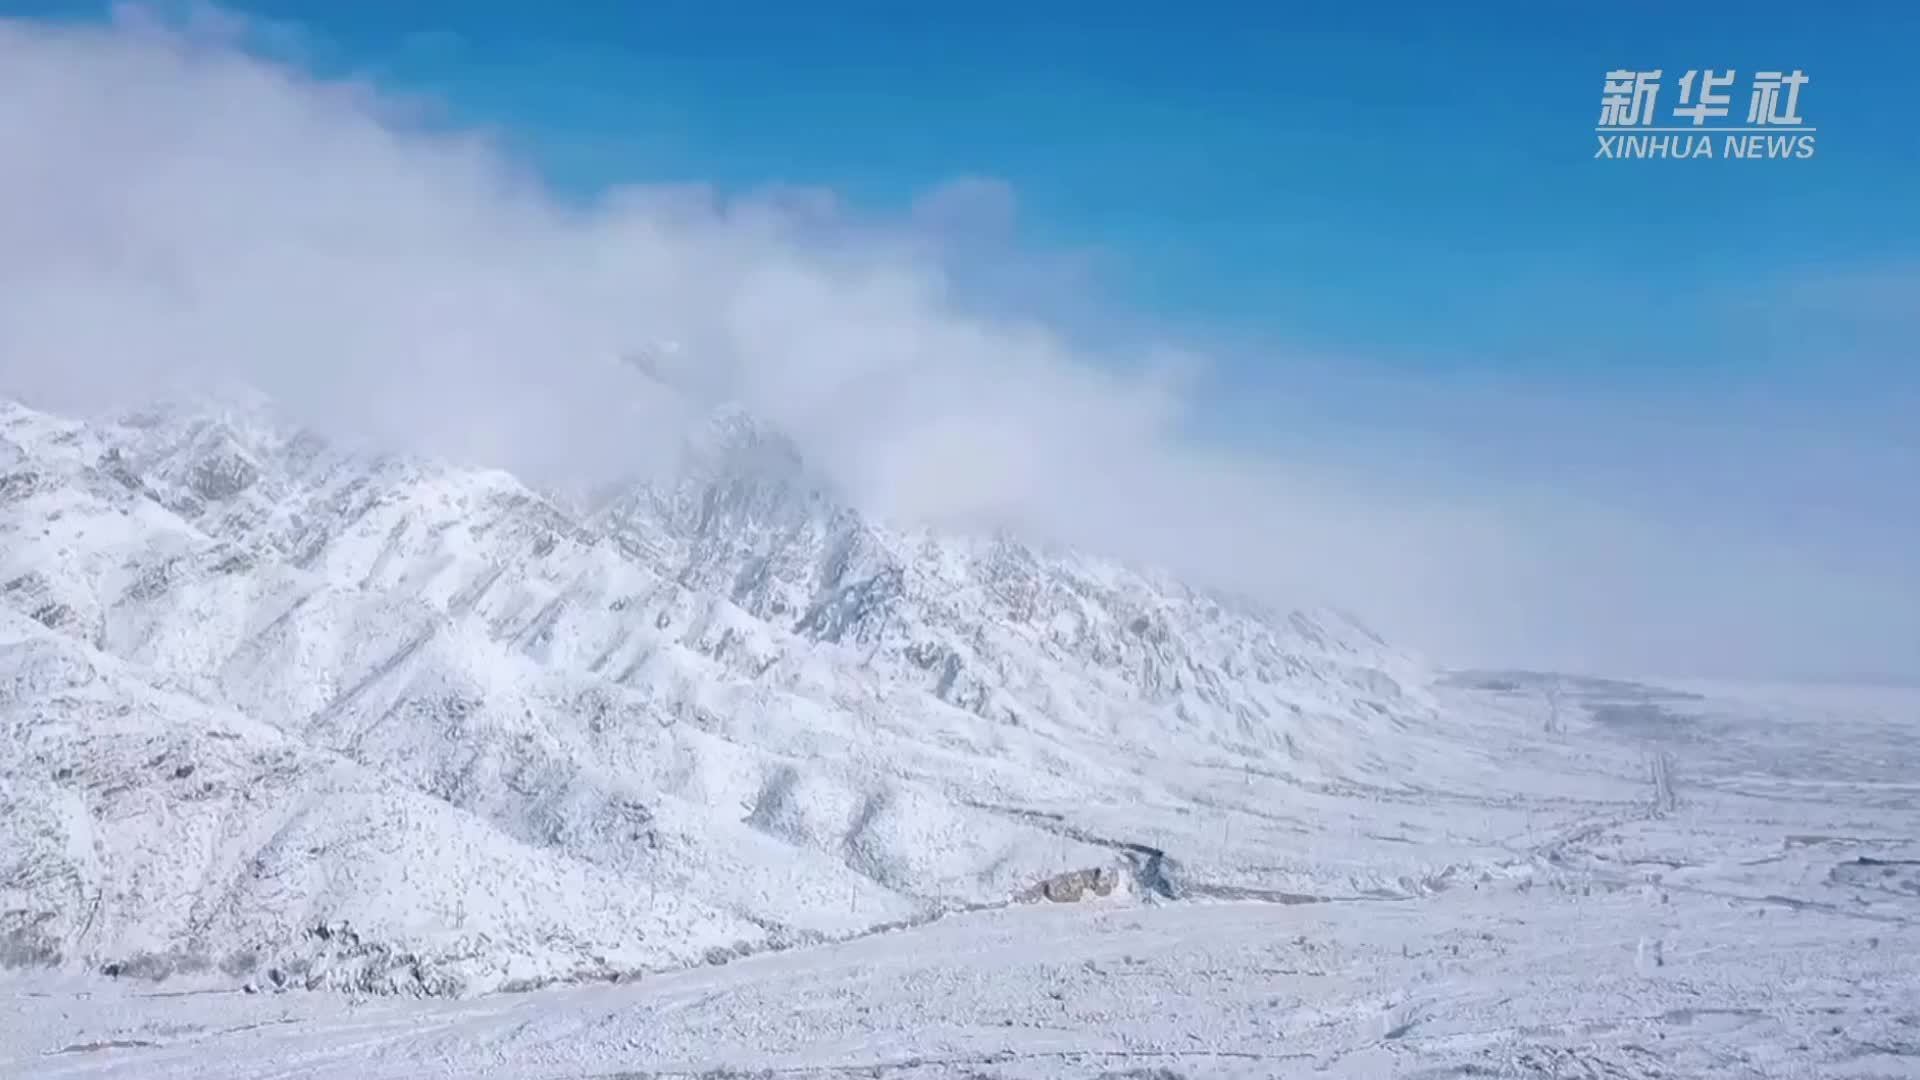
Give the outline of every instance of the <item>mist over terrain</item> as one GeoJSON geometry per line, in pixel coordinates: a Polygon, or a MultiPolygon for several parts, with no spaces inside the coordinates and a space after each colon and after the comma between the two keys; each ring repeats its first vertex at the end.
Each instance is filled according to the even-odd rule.
{"type": "Polygon", "coordinates": [[[1829,398],[1784,384],[1766,393],[1602,390],[1509,378],[1414,376],[1381,362],[1170,330],[1091,334],[1100,311],[1065,259],[1020,240],[1018,192],[988,177],[954,177],[898,215],[863,211],[828,191],[774,186],[744,192],[642,178],[581,201],[557,196],[493,134],[447,122],[431,103],[376,84],[309,75],[297,30],[195,7],[181,20],[129,7],[107,27],[0,22],[0,392],[44,408],[90,414],[218,388],[250,388],[328,435],[507,469],[547,491],[581,496],[668,468],[689,423],[729,400],[781,429],[847,499],[887,519],[977,530],[1011,527],[1279,602],[1338,605],[1444,663],[1518,663],[1601,671],[1920,678],[1920,567],[1912,382],[1893,356],[1914,278],[1894,272],[1794,290],[1772,316],[1816,351],[1832,348],[1835,385],[1879,379],[1884,391],[1829,398]],[[1258,394],[1238,390],[1226,359],[1265,371],[1258,394]],[[1007,292],[1071,299],[1009,305],[1007,292]]]}
{"type": "MultiPolygon", "coordinates": [[[[424,96],[371,45],[332,51],[328,32],[462,54],[473,41],[417,28],[423,6],[330,5],[309,27],[193,4],[0,23],[0,1075],[49,1078],[788,1077],[1002,1080],[1450,1077],[1912,1076],[1920,1057],[1920,685],[1920,611],[1920,368],[1912,364],[1920,273],[1855,260],[1600,281],[1632,238],[1596,234],[1561,162],[1481,191],[1480,161],[1368,188],[1348,158],[1313,177],[1331,197],[1206,207],[1232,247],[1312,267],[1324,311],[1350,286],[1361,335],[1335,347],[1258,266],[1208,272],[1160,243],[1081,249],[1070,238],[1135,210],[1070,223],[1040,176],[930,167],[903,185],[702,184],[765,169],[610,169],[583,185],[540,142],[583,133],[534,107],[494,131],[460,91],[424,96]],[[1501,282],[1432,272],[1497,225],[1501,282]],[[1603,356],[1662,327],[1685,328],[1703,353],[1668,371],[1678,351],[1603,356]],[[1255,218],[1320,215],[1332,205],[1316,260],[1255,218]],[[1241,288],[1276,303],[1255,332],[1207,303],[1241,288]],[[1549,354],[1521,361],[1480,345],[1526,339],[1549,354]],[[1121,281],[1159,274],[1158,305],[1121,281]]],[[[606,39],[656,33],[665,8],[459,9],[465,29],[538,44],[569,90],[609,90],[572,64],[635,57],[606,39]]],[[[1093,115],[1009,11],[953,9],[988,49],[1035,106],[1093,115]]],[[[1206,187],[1201,171],[1129,177],[1091,146],[1062,147],[1088,201],[1133,178],[1174,247],[1210,226],[1155,202],[1206,187]]],[[[846,79],[858,24],[795,8],[814,37],[790,41],[769,6],[750,45],[846,79]]],[[[1387,92],[1378,14],[1340,45],[1369,77],[1363,112],[1424,118],[1447,87],[1387,92]]],[[[1265,105],[1218,116],[1289,124],[1347,84],[1267,62],[1265,42],[1245,53],[1286,78],[1265,105]]],[[[1138,147],[1220,149],[1191,162],[1229,175],[1233,139],[1214,129],[1185,144],[1161,89],[1100,47],[1163,124],[1138,147]]],[[[715,89],[736,77],[732,23],[667,40],[715,89]]],[[[955,116],[936,124],[942,160],[1014,163],[955,116]]],[[[1183,11],[1131,33],[1157,58],[1196,20],[1183,11]]],[[[929,66],[959,45],[951,26],[888,60],[929,66]]],[[[516,102],[544,81],[465,58],[516,102]]],[[[1538,58],[1506,30],[1475,42],[1523,67],[1538,58]]],[[[1593,50],[1613,31],[1571,14],[1563,29],[1593,50]]],[[[1012,125],[1011,92],[959,111],[1012,125]]],[[[1370,129],[1330,154],[1404,149],[1370,129]]],[[[1209,65],[1203,112],[1240,85],[1209,65]]],[[[823,160],[879,152],[851,128],[823,160]]],[[[779,163],[829,132],[790,126],[779,163]]]]}

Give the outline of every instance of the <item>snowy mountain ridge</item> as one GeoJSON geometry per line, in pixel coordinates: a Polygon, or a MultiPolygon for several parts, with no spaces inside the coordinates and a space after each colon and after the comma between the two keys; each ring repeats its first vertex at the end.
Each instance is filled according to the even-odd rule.
{"type": "MultiPolygon", "coordinates": [[[[0,403],[0,708],[10,735],[0,766],[0,963],[94,968],[449,994],[663,967],[870,930],[1027,895],[1059,876],[1107,891],[1170,892],[1196,874],[1240,887],[1295,887],[1325,862],[1276,856],[1255,833],[1199,855],[1219,768],[1304,786],[1382,785],[1416,772],[1441,720],[1423,667],[1348,620],[1318,612],[1268,612],[1101,559],[996,537],[963,537],[881,525],[831,496],[787,441],[738,410],[720,410],[667,479],[622,489],[590,508],[565,508],[502,472],[351,452],[277,422],[261,406],[171,408],[87,424],[0,403]]],[[[1390,868],[1360,867],[1335,887],[1388,888],[1433,868],[1405,860],[1390,868]]]]}

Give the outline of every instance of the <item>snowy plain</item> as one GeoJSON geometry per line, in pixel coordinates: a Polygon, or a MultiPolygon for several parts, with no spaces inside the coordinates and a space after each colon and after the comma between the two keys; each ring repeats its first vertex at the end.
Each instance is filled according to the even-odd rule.
{"type": "Polygon", "coordinates": [[[776,437],[735,414],[718,417],[674,481],[571,506],[494,472],[349,455],[248,412],[175,411],[88,424],[0,406],[0,887],[0,1074],[27,1076],[655,1077],[1920,1076],[1920,691],[1663,685],[1514,673],[1437,673],[1337,613],[1258,611],[1099,559],[1012,542],[893,531],[833,502],[776,437]]]}

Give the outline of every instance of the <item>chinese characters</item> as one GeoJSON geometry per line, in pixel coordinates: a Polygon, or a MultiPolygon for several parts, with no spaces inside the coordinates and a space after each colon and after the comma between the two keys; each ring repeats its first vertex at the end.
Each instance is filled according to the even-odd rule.
{"type": "MultiPolygon", "coordinates": [[[[1607,72],[1603,84],[1601,111],[1597,129],[1655,127],[1663,70],[1638,71],[1621,69],[1607,72]]],[[[1749,91],[1745,122],[1751,127],[1802,127],[1804,122],[1798,111],[1800,91],[1811,79],[1798,69],[1791,72],[1761,71],[1754,74],[1749,91]]],[[[1721,72],[1705,69],[1686,71],[1677,81],[1677,102],[1670,115],[1675,125],[1702,129],[1710,120],[1729,116],[1730,95],[1723,90],[1735,84],[1737,74],[1732,68],[1721,72]]]]}
{"type": "Polygon", "coordinates": [[[1689,69],[1672,82],[1672,101],[1663,102],[1665,70],[1607,70],[1603,80],[1600,115],[1595,128],[1598,143],[1595,158],[1622,159],[1664,158],[1801,159],[1814,157],[1814,129],[1800,113],[1801,92],[1811,80],[1802,69],[1754,71],[1745,89],[1744,125],[1737,123],[1734,89],[1739,80],[1736,70],[1689,69]]]}

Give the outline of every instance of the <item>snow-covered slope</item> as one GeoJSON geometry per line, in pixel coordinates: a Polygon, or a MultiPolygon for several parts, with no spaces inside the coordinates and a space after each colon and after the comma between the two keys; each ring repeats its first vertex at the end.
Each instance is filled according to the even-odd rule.
{"type": "Polygon", "coordinates": [[[461,810],[248,717],[147,686],[124,665],[76,643],[47,636],[10,613],[0,615],[0,705],[7,719],[9,765],[0,794],[0,880],[5,887],[4,947],[9,965],[66,963],[77,946],[112,975],[158,976],[211,969],[274,986],[296,982],[385,991],[446,992],[476,982],[497,986],[564,973],[604,975],[648,963],[693,961],[755,928],[685,898],[636,896],[626,880],[536,844],[511,841],[461,810]],[[430,949],[420,956],[402,942],[430,949]]]}
{"type": "MultiPolygon", "coordinates": [[[[921,927],[641,979],[463,1001],[403,1001],[352,994],[157,993],[140,982],[38,972],[0,974],[0,1074],[52,1078],[546,1078],[886,1077],[890,1080],[1261,1080],[1281,1076],[1455,1078],[1914,1077],[1920,1056],[1920,763],[1912,736],[1920,692],[1697,687],[1690,693],[1611,681],[1487,673],[1438,690],[1506,769],[1480,780],[1409,792],[1360,791],[1346,797],[1366,829],[1431,842],[1435,832],[1502,835],[1511,862],[1419,899],[1039,905],[956,915],[921,927]],[[1667,800],[1642,766],[1652,752],[1671,756],[1667,800]]],[[[1322,807],[1305,830],[1339,830],[1340,815],[1322,807]]]]}
{"type": "Polygon", "coordinates": [[[1350,853],[1350,866],[1273,850],[1281,815],[1247,806],[1240,836],[1219,835],[1221,776],[1271,777],[1301,794],[1404,783],[1411,775],[1479,766],[1450,742],[1421,666],[1337,614],[1268,611],[1099,559],[1016,541],[888,528],[837,499],[781,437],[734,410],[713,416],[668,479],[612,492],[595,506],[563,506],[500,472],[349,452],[279,423],[259,404],[165,410],[84,424],[0,403],[0,629],[0,796],[6,803],[0,962],[160,974],[205,968],[231,977],[448,992],[643,969],[850,934],[1014,899],[1070,871],[1128,893],[1224,888],[1398,888],[1473,852],[1350,853]]]}

